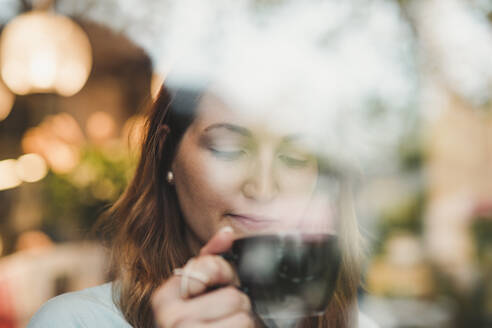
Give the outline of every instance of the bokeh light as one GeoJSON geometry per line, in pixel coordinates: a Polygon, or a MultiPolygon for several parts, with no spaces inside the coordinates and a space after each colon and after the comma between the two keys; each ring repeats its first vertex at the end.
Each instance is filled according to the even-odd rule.
{"type": "Polygon", "coordinates": [[[22,182],[18,177],[16,173],[17,161],[13,159],[8,159],[6,160],[0,161],[0,190],[4,190],[14,188],[20,185],[22,182]]]}
{"type": "Polygon", "coordinates": [[[48,116],[42,124],[43,128],[47,131],[49,131],[54,134],[57,138],[69,144],[79,145],[83,142],[84,136],[82,131],[79,125],[73,116],[67,113],[60,113],[53,116],[48,116]]]}
{"type": "Polygon", "coordinates": [[[26,231],[21,234],[18,238],[16,242],[16,246],[15,247],[17,251],[40,251],[54,246],[53,242],[48,235],[41,231],[33,230],[35,231],[26,231]]]}
{"type": "Polygon", "coordinates": [[[116,124],[112,116],[105,112],[98,111],[91,114],[87,121],[86,126],[86,130],[89,137],[94,140],[97,141],[107,140],[113,136],[116,130],[116,124]]]}
{"type": "Polygon", "coordinates": [[[61,113],[56,115],[46,117],[40,125],[27,130],[22,139],[22,147],[25,153],[35,153],[41,155],[52,170],[57,173],[67,173],[73,170],[80,161],[80,147],[83,142],[83,134],[78,124],[72,116],[66,113],[61,113]]]}
{"type": "Polygon", "coordinates": [[[84,86],[92,67],[92,56],[90,43],[84,31],[77,25],[66,17],[39,11],[34,11],[19,16],[6,26],[2,34],[0,59],[3,79],[9,88],[14,92],[21,95],[34,92],[57,92],[64,96],[70,96],[76,93],[84,86]]]}
{"type": "Polygon", "coordinates": [[[34,182],[38,181],[42,179],[46,176],[47,172],[47,166],[45,160],[40,156],[36,154],[25,154],[20,157],[17,161],[16,169],[17,175],[22,181],[29,182],[34,182]]]}
{"type": "Polygon", "coordinates": [[[50,166],[54,172],[61,173],[67,173],[73,170],[79,162],[79,155],[77,150],[72,146],[66,144],[62,142],[55,140],[51,140],[47,145],[46,152],[47,160],[50,166]]]}
{"type": "Polygon", "coordinates": [[[1,79],[0,80],[0,121],[1,121],[7,118],[11,111],[12,107],[14,103],[15,97],[12,93],[5,85],[1,79]]]}

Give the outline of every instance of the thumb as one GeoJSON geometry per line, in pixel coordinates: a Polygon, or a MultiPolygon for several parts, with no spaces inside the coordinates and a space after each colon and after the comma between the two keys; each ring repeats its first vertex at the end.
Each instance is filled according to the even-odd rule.
{"type": "Polygon", "coordinates": [[[217,254],[225,252],[230,249],[235,238],[233,229],[229,225],[222,228],[208,241],[206,245],[204,245],[200,251],[200,255],[217,254]]]}

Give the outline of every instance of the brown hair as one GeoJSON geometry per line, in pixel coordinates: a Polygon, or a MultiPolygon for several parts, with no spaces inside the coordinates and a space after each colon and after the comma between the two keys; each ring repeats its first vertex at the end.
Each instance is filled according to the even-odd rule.
{"type": "MultiPolygon", "coordinates": [[[[172,95],[166,88],[162,88],[149,113],[139,161],[134,177],[124,193],[105,215],[100,226],[110,244],[112,272],[114,276],[113,297],[128,322],[133,326],[139,328],[155,326],[150,301],[153,291],[171,275],[174,268],[183,266],[190,257],[194,255],[185,240],[185,225],[174,189],[167,183],[165,175],[170,168],[176,151],[183,134],[194,119],[194,114],[200,93],[187,90],[180,90],[172,95]]],[[[356,290],[359,283],[359,267],[357,237],[357,228],[354,215],[344,210],[340,233],[342,241],[342,265],[339,279],[334,296],[324,316],[320,318],[306,319],[302,327],[345,327],[352,326],[351,320],[356,299],[356,290]]]]}

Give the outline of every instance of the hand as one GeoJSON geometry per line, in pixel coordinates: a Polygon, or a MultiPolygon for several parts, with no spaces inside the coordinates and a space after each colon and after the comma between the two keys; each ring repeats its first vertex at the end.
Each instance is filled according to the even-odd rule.
{"type": "Polygon", "coordinates": [[[210,241],[201,249],[199,256],[190,260],[185,267],[183,275],[175,275],[162,284],[154,293],[152,297],[152,306],[156,322],[159,328],[196,327],[233,327],[237,328],[244,327],[255,327],[255,322],[251,314],[251,305],[248,297],[234,286],[238,281],[234,270],[226,260],[216,254],[224,252],[230,248],[234,239],[231,229],[222,229],[212,237],[210,241]],[[207,289],[216,286],[225,286],[208,292],[207,289]]]}

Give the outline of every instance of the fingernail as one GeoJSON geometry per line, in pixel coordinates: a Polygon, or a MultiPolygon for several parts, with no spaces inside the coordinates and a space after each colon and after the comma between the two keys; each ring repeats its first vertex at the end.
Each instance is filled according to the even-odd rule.
{"type": "Polygon", "coordinates": [[[221,233],[231,233],[233,232],[233,228],[229,226],[225,226],[223,227],[218,231],[221,233]]]}

